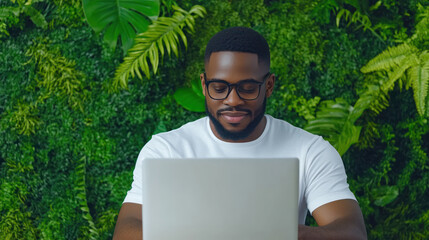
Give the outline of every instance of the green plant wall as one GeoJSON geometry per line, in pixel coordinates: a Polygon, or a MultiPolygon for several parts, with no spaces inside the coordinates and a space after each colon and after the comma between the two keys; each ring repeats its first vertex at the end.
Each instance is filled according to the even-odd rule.
{"type": "MultiPolygon", "coordinates": [[[[130,78],[127,89],[111,90],[115,72],[126,54],[119,45],[114,51],[103,40],[104,32],[95,33],[86,21],[81,1],[75,0],[30,1],[20,0],[0,1],[0,113],[0,239],[111,239],[119,209],[132,181],[132,172],[140,149],[151,138],[152,134],[176,128],[189,121],[200,118],[205,114],[188,111],[176,102],[174,95],[177,89],[192,86],[204,69],[203,58],[206,43],[214,33],[231,26],[248,26],[262,33],[271,47],[271,70],[277,75],[276,90],[268,101],[267,112],[302,128],[316,118],[327,100],[340,102],[347,106],[354,106],[371,85],[381,82],[390,70],[364,74],[361,69],[379,54],[404,43],[414,45],[420,55],[428,51],[428,5],[424,0],[394,1],[382,1],[376,9],[365,11],[347,1],[274,0],[216,1],[189,0],[183,1],[161,0],[160,16],[171,17],[174,13],[173,4],[189,11],[194,5],[201,5],[207,12],[204,17],[195,19],[194,31],[185,32],[188,46],[178,43],[178,55],[165,56],[160,60],[156,75],[152,70],[150,78],[130,78]],[[337,27],[337,15],[342,9],[367,17],[371,23],[366,30],[359,22],[341,17],[337,27]]],[[[346,169],[350,186],[358,199],[364,215],[369,239],[429,239],[429,227],[429,167],[428,163],[429,141],[428,117],[417,110],[413,88],[406,88],[406,73],[384,95],[380,94],[372,104],[375,108],[381,104],[381,109],[365,108],[354,124],[362,128],[357,142],[351,145],[342,156],[346,169]]],[[[428,61],[420,57],[422,66],[428,61]]],[[[308,224],[315,224],[309,215],[308,224]]],[[[367,1],[371,7],[377,1],[367,1]]]]}

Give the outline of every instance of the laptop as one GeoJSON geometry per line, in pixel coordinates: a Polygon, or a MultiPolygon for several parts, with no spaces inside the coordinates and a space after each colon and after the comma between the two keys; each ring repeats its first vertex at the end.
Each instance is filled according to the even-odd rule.
{"type": "Polygon", "coordinates": [[[298,228],[298,184],[299,166],[298,159],[292,158],[251,159],[247,158],[237,159],[176,159],[172,158],[162,159],[144,159],[143,164],[143,240],[150,240],[245,240],[261,239],[278,240],[297,240],[298,228]]]}

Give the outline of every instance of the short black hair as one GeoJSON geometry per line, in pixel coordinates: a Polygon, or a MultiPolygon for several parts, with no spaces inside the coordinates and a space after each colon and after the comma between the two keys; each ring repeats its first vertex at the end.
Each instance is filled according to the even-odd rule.
{"type": "Polygon", "coordinates": [[[264,63],[269,69],[270,63],[270,53],[268,44],[264,37],[253,29],[245,27],[232,27],[221,31],[214,35],[209,41],[206,47],[205,54],[205,63],[208,63],[210,57],[213,52],[226,51],[242,52],[253,53],[257,54],[259,64],[264,63]]]}

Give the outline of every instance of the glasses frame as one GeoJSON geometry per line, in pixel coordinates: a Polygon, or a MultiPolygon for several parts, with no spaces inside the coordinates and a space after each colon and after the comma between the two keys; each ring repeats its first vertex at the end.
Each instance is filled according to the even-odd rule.
{"type": "Polygon", "coordinates": [[[211,99],[216,100],[223,100],[227,99],[231,92],[233,87],[235,87],[237,95],[238,95],[240,99],[247,101],[249,101],[256,100],[260,95],[260,91],[261,87],[265,82],[271,74],[269,71],[263,78],[263,81],[261,82],[254,80],[244,80],[237,82],[239,83],[231,84],[226,81],[222,80],[207,80],[206,74],[204,71],[204,77],[206,89],[208,94],[211,99]],[[239,89],[236,87],[243,83],[249,83],[249,82],[258,84],[258,93],[256,97],[251,99],[248,99],[241,97],[240,92],[236,89],[239,89]],[[228,86],[228,91],[227,95],[223,98],[215,98],[210,95],[209,86],[210,83],[215,83],[213,82],[224,83],[228,86]]]}

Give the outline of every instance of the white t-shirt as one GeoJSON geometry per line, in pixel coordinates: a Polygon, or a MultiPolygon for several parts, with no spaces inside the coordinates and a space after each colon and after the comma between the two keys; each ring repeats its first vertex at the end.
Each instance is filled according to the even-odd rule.
{"type": "Polygon", "coordinates": [[[132,187],[128,192],[124,202],[129,202],[142,204],[142,161],[146,158],[202,158],[206,157],[215,158],[244,158],[248,157],[253,158],[265,157],[274,158],[295,157],[299,159],[299,223],[304,225],[307,209],[312,213],[317,208],[324,204],[341,199],[352,199],[356,200],[347,183],[347,178],[341,158],[335,149],[326,141],[322,137],[311,134],[282,120],[276,119],[269,115],[265,115],[267,122],[264,131],[260,137],[251,142],[237,143],[226,142],[217,138],[211,130],[208,116],[186,124],[179,128],[171,131],[154,135],[150,141],[145,145],[139,154],[134,172],[132,187]]]}

